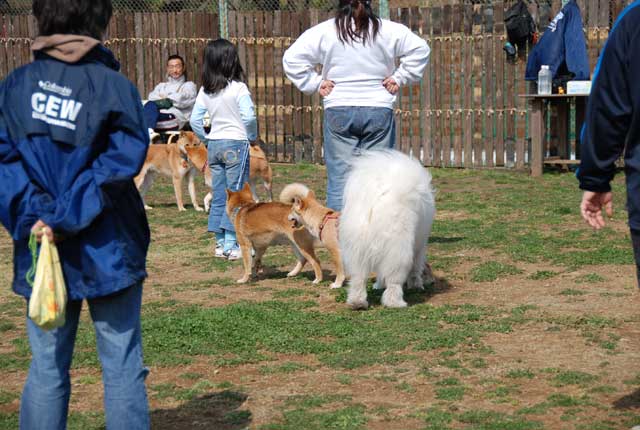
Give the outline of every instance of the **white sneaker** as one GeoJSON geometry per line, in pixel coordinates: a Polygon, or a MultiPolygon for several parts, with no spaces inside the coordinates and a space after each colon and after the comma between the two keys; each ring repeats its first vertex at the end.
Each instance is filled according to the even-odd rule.
{"type": "Polygon", "coordinates": [[[224,250],[223,245],[224,244],[220,243],[216,245],[214,253],[214,257],[219,258],[224,258],[228,257],[224,254],[224,250]]]}
{"type": "Polygon", "coordinates": [[[236,245],[227,253],[227,259],[230,261],[238,260],[238,259],[242,258],[242,253],[240,247],[236,245]]]}

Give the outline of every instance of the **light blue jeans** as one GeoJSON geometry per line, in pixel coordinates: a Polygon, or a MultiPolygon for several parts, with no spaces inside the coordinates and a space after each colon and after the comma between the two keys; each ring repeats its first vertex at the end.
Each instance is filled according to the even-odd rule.
{"type": "Polygon", "coordinates": [[[208,161],[212,175],[212,186],[213,198],[211,205],[208,222],[208,231],[219,234],[226,230],[235,232],[235,227],[226,214],[226,190],[239,191],[249,179],[249,141],[229,140],[208,140],[207,144],[208,152],[208,161]]]}
{"type": "MultiPolygon", "coordinates": [[[[148,403],[144,380],[149,371],[143,364],[140,317],[141,308],[142,284],[138,284],[110,296],[87,300],[96,335],[98,353],[101,362],[104,388],[104,405],[107,430],[146,429],[150,428],[148,403]]],[[[20,430],[66,430],[69,400],[71,390],[69,373],[82,303],[82,301],[68,301],[65,326],[49,331],[43,331],[27,317],[27,331],[31,348],[32,358],[28,376],[23,391],[20,408],[20,430]]]]}
{"type": "Polygon", "coordinates": [[[395,144],[395,122],[392,109],[377,107],[343,107],[327,108],[324,113],[324,155],[327,171],[327,207],[340,212],[343,204],[342,200],[344,188],[353,157],[359,155],[362,151],[389,148],[393,148],[395,144]]]}

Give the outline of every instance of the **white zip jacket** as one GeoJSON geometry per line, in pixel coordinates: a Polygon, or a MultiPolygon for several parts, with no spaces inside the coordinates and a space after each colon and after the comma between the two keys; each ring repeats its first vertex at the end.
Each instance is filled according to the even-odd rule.
{"type": "Polygon", "coordinates": [[[428,63],[430,49],[425,40],[415,34],[404,25],[383,19],[377,37],[365,45],[355,42],[343,43],[339,40],[335,19],[330,19],[306,30],[284,54],[283,65],[286,75],[303,93],[310,94],[317,92],[322,81],[329,80],[334,82],[335,86],[330,95],[324,98],[324,107],[353,106],[364,106],[393,108],[396,97],[388,92],[381,83],[384,79],[391,76],[401,86],[420,80],[428,63]],[[316,71],[316,65],[322,65],[321,74],[316,71]],[[399,67],[395,66],[399,58],[399,67]]]}
{"type": "Polygon", "coordinates": [[[168,75],[168,81],[158,84],[147,98],[151,101],[160,100],[166,98],[172,99],[173,107],[166,109],[161,109],[161,113],[173,114],[176,118],[180,130],[188,122],[197,96],[197,88],[194,82],[186,81],[185,75],[181,75],[177,80],[168,75]]]}

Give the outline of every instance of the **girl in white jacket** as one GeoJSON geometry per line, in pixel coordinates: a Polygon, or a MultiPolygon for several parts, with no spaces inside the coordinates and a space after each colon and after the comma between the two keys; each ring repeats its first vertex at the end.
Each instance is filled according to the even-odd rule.
{"type": "Polygon", "coordinates": [[[302,91],[307,94],[319,93],[323,97],[324,107],[324,156],[327,169],[327,205],[336,211],[342,209],[342,194],[351,157],[364,150],[394,147],[395,141],[395,127],[393,107],[399,87],[421,79],[428,60],[430,50],[426,42],[402,24],[378,18],[372,10],[370,0],[340,0],[335,18],[319,24],[305,31],[285,53],[283,60],[284,71],[289,79],[302,91]],[[316,69],[318,65],[323,68],[319,74],[316,69]]]}

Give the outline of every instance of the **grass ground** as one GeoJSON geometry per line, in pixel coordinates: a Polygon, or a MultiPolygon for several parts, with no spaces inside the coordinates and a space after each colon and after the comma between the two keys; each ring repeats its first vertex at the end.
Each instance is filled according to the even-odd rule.
{"type": "MultiPolygon", "coordinates": [[[[344,303],[345,292],[328,289],[333,273],[326,252],[319,252],[328,276],[321,286],[312,286],[310,268],[295,280],[284,277],[295,261],[287,247],[272,248],[266,253],[266,275],[248,285],[235,285],[241,273],[240,264],[212,259],[212,238],[206,233],[206,216],[190,209],[185,214],[177,212],[169,180],[157,182],[147,200],[156,208],[148,213],[153,237],[148,260],[149,277],[144,293],[143,320],[145,359],[152,371],[147,379],[154,429],[259,429],[263,430],[338,429],[501,429],[518,430],[541,429],[610,430],[640,425],[640,369],[637,364],[640,333],[637,292],[625,219],[622,178],[614,183],[616,215],[602,232],[591,232],[578,217],[580,194],[573,175],[549,173],[539,180],[514,172],[488,171],[433,170],[438,209],[429,255],[437,280],[424,294],[409,294],[409,309],[392,310],[379,307],[379,295],[371,291],[373,307],[365,312],[351,312],[344,303]]],[[[0,243],[0,355],[0,429],[16,429],[19,396],[30,360],[24,329],[25,302],[11,293],[11,242],[3,231],[0,243]]],[[[85,312],[79,333],[73,366],[70,429],[103,429],[102,386],[91,326],[85,312]]],[[[291,181],[305,182],[323,196],[325,171],[313,165],[274,166],[276,192],[291,181]]]]}

